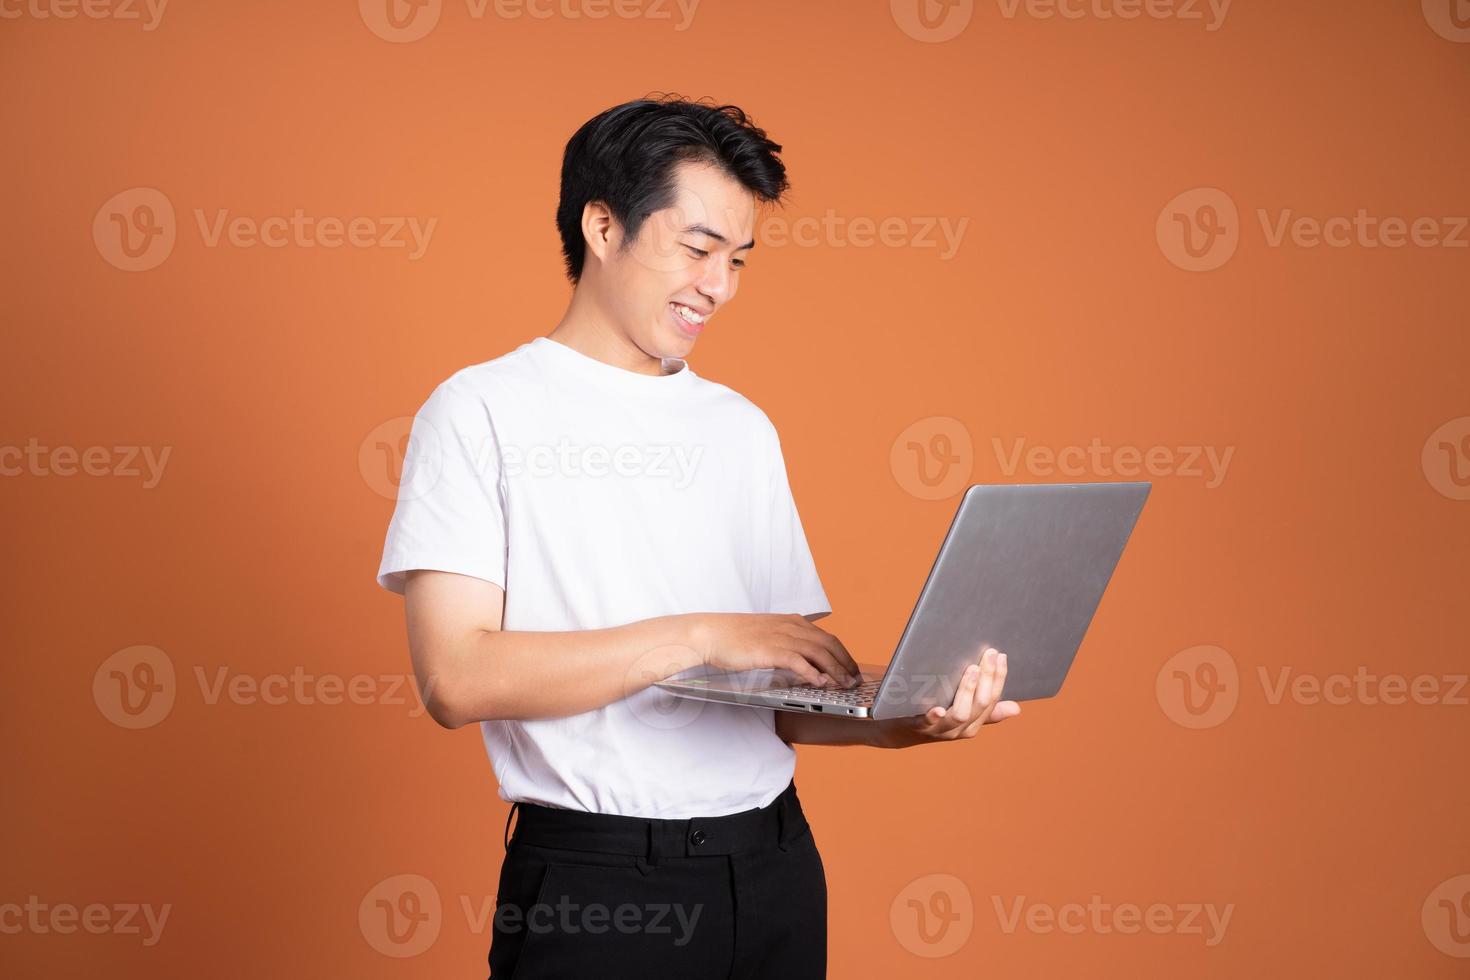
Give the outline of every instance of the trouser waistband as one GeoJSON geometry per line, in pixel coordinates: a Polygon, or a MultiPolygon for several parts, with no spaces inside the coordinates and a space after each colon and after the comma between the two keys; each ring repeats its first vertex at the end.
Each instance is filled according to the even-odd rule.
{"type": "Polygon", "coordinates": [[[639,867],[656,866],[661,856],[686,857],[734,854],[775,845],[784,851],[808,826],[793,780],[769,805],[722,816],[675,819],[643,818],[555,808],[529,803],[513,802],[506,826],[506,850],[512,842],[568,850],[634,855],[640,858],[639,867]],[[514,835],[510,835],[511,820],[517,816],[514,835]]]}

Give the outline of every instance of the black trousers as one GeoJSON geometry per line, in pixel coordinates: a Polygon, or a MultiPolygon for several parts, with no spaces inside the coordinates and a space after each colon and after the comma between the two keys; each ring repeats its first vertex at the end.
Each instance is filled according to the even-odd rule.
{"type": "Polygon", "coordinates": [[[545,978],[740,980],[747,978],[825,978],[827,885],[821,858],[792,783],[770,805],[724,816],[683,819],[649,819],[566,810],[523,803],[512,804],[511,817],[519,815],[500,873],[489,959],[491,980],[541,980],[545,978]]]}

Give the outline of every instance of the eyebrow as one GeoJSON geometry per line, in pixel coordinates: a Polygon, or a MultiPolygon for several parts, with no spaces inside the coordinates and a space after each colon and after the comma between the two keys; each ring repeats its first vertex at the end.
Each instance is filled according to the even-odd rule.
{"type": "MultiPolygon", "coordinates": [[[[690,232],[705,235],[721,243],[728,243],[728,239],[724,236],[702,224],[694,224],[684,228],[684,232],[690,232]]],[[[743,245],[739,246],[736,250],[752,249],[755,245],[754,239],[743,245]]]]}

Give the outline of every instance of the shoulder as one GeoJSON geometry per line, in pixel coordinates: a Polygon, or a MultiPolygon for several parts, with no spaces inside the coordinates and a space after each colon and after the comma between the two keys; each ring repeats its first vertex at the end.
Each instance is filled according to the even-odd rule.
{"type": "Polygon", "coordinates": [[[462,418],[485,415],[504,401],[506,395],[512,396],[534,382],[534,376],[523,346],[492,359],[461,368],[439,382],[429,393],[420,413],[462,418]]]}
{"type": "Polygon", "coordinates": [[[537,377],[528,353],[528,345],[524,345],[492,359],[461,368],[440,383],[440,388],[448,389],[456,394],[485,398],[508,387],[533,383],[537,377]]]}
{"type": "Polygon", "coordinates": [[[748,449],[760,466],[783,465],[781,444],[777,428],[764,410],[744,395],[721,383],[701,379],[709,398],[719,406],[719,415],[730,427],[743,433],[748,449]]]}
{"type": "Polygon", "coordinates": [[[766,412],[744,395],[724,384],[700,377],[699,385],[703,398],[756,437],[763,440],[775,438],[777,433],[774,425],[766,412]]]}

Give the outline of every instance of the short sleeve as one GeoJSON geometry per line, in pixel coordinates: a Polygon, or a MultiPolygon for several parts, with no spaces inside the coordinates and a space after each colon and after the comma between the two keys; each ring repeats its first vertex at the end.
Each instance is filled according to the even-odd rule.
{"type": "Polygon", "coordinates": [[[483,400],[463,390],[451,379],[436,388],[414,418],[399,482],[396,506],[388,528],[377,584],[400,595],[404,590],[404,572],[416,569],[447,571],[483,579],[505,588],[508,533],[500,452],[489,411],[483,400]]]}
{"type": "Polygon", "coordinates": [[[770,553],[770,591],[767,611],[771,613],[824,614],[831,612],[830,604],[820,581],[791,490],[783,454],[775,428],[767,420],[763,427],[769,430],[765,441],[768,473],[767,488],[770,553]]]}

